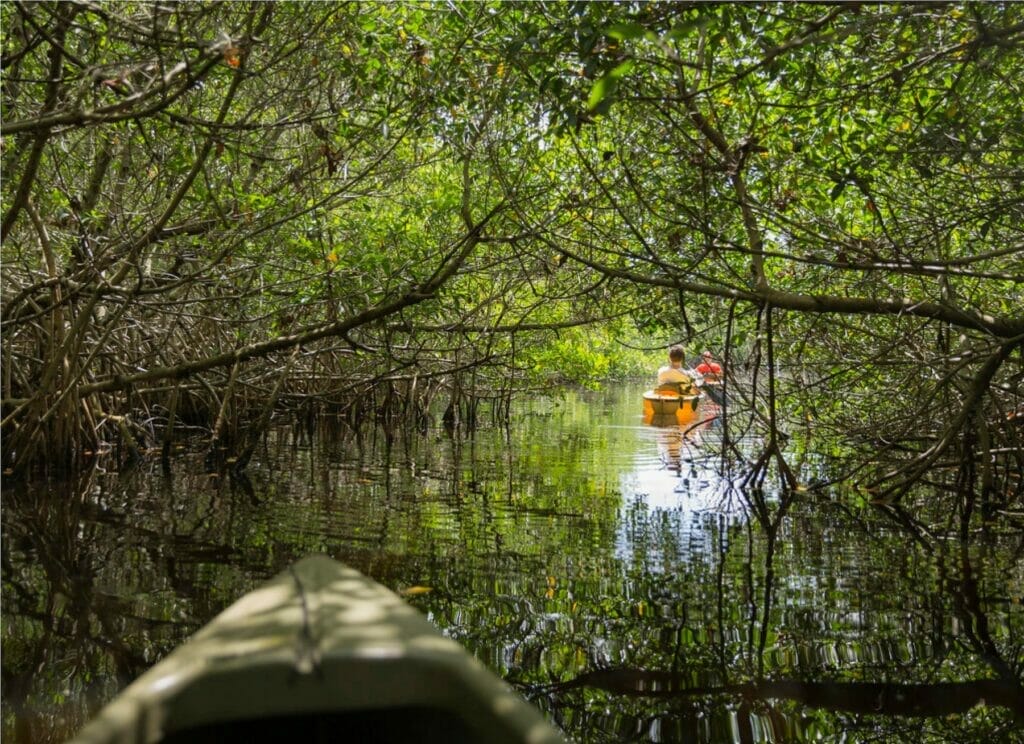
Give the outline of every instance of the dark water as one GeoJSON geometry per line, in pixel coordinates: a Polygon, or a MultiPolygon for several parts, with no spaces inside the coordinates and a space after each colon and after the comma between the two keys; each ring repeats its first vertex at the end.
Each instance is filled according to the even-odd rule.
{"type": "MultiPolygon", "coordinates": [[[[281,428],[248,468],[248,482],[205,473],[201,456],[181,455],[169,477],[154,462],[120,474],[97,470],[72,487],[9,486],[3,494],[3,741],[62,741],[79,729],[89,713],[241,594],[311,551],[331,554],[396,590],[546,712],[571,738],[585,742],[660,741],[758,742],[779,741],[1019,741],[1024,739],[1024,565],[1020,532],[995,527],[961,537],[949,505],[925,499],[906,514],[883,512],[843,493],[805,492],[744,491],[738,484],[756,440],[723,447],[721,418],[691,432],[642,425],[639,386],[625,386],[598,393],[520,402],[511,427],[484,427],[466,439],[431,430],[425,437],[387,439],[381,431],[311,444],[281,428]]],[[[828,461],[816,454],[795,455],[803,482],[827,476],[828,461]]]]}

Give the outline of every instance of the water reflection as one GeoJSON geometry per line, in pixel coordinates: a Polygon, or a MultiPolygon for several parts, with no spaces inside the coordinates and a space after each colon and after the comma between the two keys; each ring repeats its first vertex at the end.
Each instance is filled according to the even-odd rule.
{"type": "Polygon", "coordinates": [[[711,399],[705,396],[697,407],[683,416],[643,417],[643,426],[635,431],[640,443],[653,442],[653,446],[641,447],[621,474],[620,485],[626,503],[634,502],[649,510],[677,510],[687,512],[711,511],[738,514],[744,510],[736,500],[736,486],[730,464],[722,459],[721,407],[711,399]]]}
{"type": "MultiPolygon", "coordinates": [[[[201,458],[179,457],[165,476],[157,463],[122,476],[95,472],[71,489],[13,487],[3,492],[3,740],[56,741],[66,738],[96,706],[238,596],[306,552],[327,552],[397,590],[416,586],[431,590],[408,598],[449,634],[527,694],[573,737],[582,741],[793,741],[822,739],[917,741],[929,733],[955,740],[997,739],[1020,723],[1024,578],[1019,534],[997,534],[973,543],[944,538],[910,539],[904,525],[877,511],[852,510],[839,498],[739,488],[744,454],[757,442],[736,441],[706,400],[697,426],[647,427],[637,406],[641,390],[630,387],[600,393],[521,402],[512,429],[481,429],[469,440],[431,430],[425,437],[386,437],[379,431],[311,443],[304,436],[281,429],[257,452],[244,480],[205,472],[201,458]]],[[[920,507],[917,517],[941,525],[946,518],[920,507]]]]}

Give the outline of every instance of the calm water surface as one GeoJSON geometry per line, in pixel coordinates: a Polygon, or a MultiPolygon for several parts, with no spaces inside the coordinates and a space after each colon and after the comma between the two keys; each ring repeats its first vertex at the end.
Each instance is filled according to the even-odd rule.
{"type": "MultiPolygon", "coordinates": [[[[379,430],[313,441],[282,427],[251,463],[246,482],[205,472],[202,457],[182,454],[168,477],[152,462],[121,474],[98,469],[72,486],[8,485],[3,494],[3,741],[63,741],[101,704],[237,597],[304,554],[323,551],[396,590],[536,704],[574,740],[585,742],[664,741],[1018,741],[1024,738],[1024,573],[1020,533],[993,530],[960,537],[949,509],[915,506],[913,520],[825,490],[785,494],[741,489],[743,463],[759,442],[734,437],[744,412],[729,411],[730,442],[723,443],[722,416],[699,427],[649,427],[641,422],[640,386],[624,385],[601,392],[519,402],[511,427],[483,427],[467,438],[432,429],[424,436],[388,438],[379,430]]],[[[795,456],[803,482],[828,479],[828,462],[814,453],[795,456]]],[[[701,419],[721,413],[708,403],[701,419]]]]}

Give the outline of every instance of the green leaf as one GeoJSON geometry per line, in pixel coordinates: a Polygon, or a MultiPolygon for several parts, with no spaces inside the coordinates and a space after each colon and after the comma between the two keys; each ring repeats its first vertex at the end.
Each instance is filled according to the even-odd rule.
{"type": "Polygon", "coordinates": [[[628,40],[642,37],[646,35],[647,29],[641,25],[633,22],[615,23],[606,30],[606,35],[619,40],[628,40]]]}
{"type": "MultiPolygon", "coordinates": [[[[593,111],[607,99],[612,96],[617,89],[619,80],[635,68],[635,61],[631,59],[620,64],[605,74],[597,80],[590,93],[587,106],[588,110],[593,111]]],[[[606,105],[601,113],[608,111],[606,105]]]]}
{"type": "Polygon", "coordinates": [[[589,110],[595,109],[607,97],[612,95],[618,87],[618,78],[611,76],[611,73],[606,75],[597,80],[590,92],[587,106],[589,110]]]}
{"type": "Polygon", "coordinates": [[[619,79],[630,73],[634,68],[636,63],[634,59],[629,59],[617,66],[607,73],[607,76],[617,79],[619,79]]]}

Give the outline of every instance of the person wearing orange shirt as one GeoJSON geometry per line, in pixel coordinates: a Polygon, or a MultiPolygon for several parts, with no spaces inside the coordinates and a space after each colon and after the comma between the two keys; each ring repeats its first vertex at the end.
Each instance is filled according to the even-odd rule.
{"type": "Polygon", "coordinates": [[[709,381],[719,380],[722,374],[722,369],[721,365],[714,361],[712,354],[709,350],[705,350],[702,354],[702,361],[696,368],[696,372],[709,381]]]}

